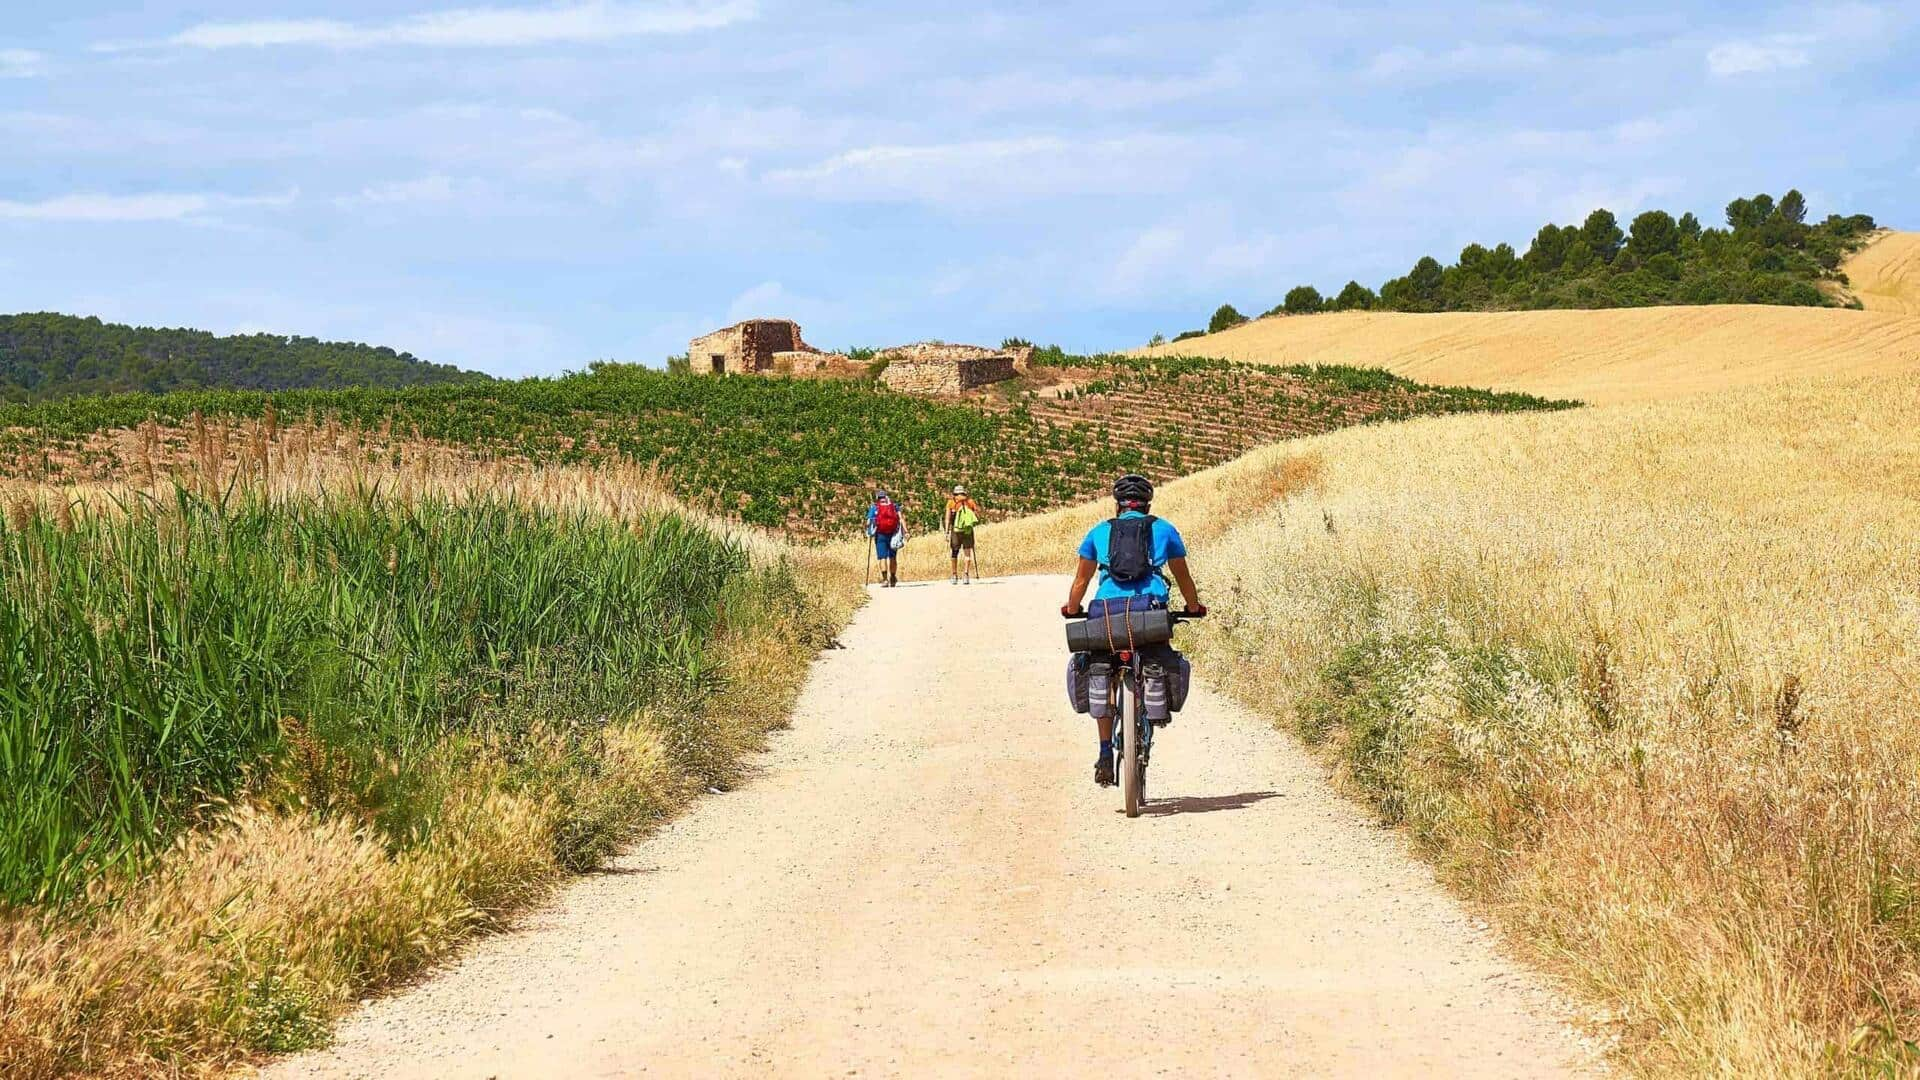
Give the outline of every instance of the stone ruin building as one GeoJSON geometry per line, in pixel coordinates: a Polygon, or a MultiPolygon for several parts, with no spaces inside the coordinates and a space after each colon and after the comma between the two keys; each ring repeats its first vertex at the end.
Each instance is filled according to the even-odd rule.
{"type": "Polygon", "coordinates": [[[837,354],[827,354],[804,343],[797,322],[780,319],[751,319],[694,339],[689,344],[689,363],[693,373],[718,374],[790,373],[810,368],[837,354]]]}
{"type": "Polygon", "coordinates": [[[938,343],[922,343],[883,350],[875,356],[888,362],[880,377],[884,384],[895,391],[923,394],[955,394],[1014,377],[1017,363],[1027,357],[1015,353],[976,346],[938,343]]]}
{"type": "MultiPolygon", "coordinates": [[[[865,378],[868,368],[843,354],[824,352],[803,342],[798,324],[786,319],[749,319],[690,341],[688,356],[691,371],[702,375],[773,374],[831,378],[865,378]]],[[[1014,377],[1032,352],[1030,348],[998,350],[977,346],[927,342],[885,349],[874,356],[887,362],[880,379],[887,387],[899,392],[922,394],[956,394],[1014,377]]]]}

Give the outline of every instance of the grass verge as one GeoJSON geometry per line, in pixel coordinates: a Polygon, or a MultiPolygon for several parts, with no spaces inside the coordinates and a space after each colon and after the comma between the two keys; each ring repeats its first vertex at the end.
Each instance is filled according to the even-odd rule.
{"type": "Polygon", "coordinates": [[[1383,818],[1406,829],[1448,882],[1489,907],[1518,946],[1602,1005],[1621,1062],[1644,1075],[1802,1076],[1910,1073],[1920,1066],[1920,746],[1913,720],[1920,715],[1920,428],[1920,381],[1901,378],[1753,390],[1654,406],[1603,408],[1549,417],[1457,418],[1311,440],[1294,450],[1323,457],[1317,482],[1267,505],[1212,507],[1236,522],[1196,560],[1219,617],[1194,635],[1200,671],[1300,734],[1383,818]]]}
{"type": "Polygon", "coordinates": [[[0,1073],[10,1077],[214,1071],[252,1055],[312,1046],[357,996],[440,958],[466,934],[493,925],[708,788],[736,781],[744,754],[784,720],[813,652],[831,636],[852,600],[816,583],[851,578],[800,565],[821,556],[775,551],[649,499],[632,515],[597,514],[580,499],[398,496],[363,487],[273,495],[253,489],[120,503],[15,500],[0,546],[0,616],[12,641],[0,707],[0,888],[0,1073]]]}

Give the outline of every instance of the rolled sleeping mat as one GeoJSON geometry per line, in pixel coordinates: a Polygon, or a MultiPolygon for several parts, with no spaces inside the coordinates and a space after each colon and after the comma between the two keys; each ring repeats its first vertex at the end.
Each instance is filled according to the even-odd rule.
{"type": "Polygon", "coordinates": [[[1135,610],[1068,622],[1066,626],[1067,643],[1071,652],[1111,651],[1165,643],[1172,639],[1174,622],[1172,614],[1165,608],[1135,610]]]}

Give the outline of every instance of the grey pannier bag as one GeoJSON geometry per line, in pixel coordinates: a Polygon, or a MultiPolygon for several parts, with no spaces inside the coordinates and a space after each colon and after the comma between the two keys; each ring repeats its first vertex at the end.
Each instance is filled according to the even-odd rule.
{"type": "Polygon", "coordinates": [[[1066,675],[1067,693],[1070,704],[1076,713],[1085,714],[1089,712],[1089,655],[1082,653],[1069,656],[1066,675]]]}
{"type": "Polygon", "coordinates": [[[1148,659],[1143,664],[1142,711],[1148,720],[1164,723],[1184,707],[1191,681],[1191,663],[1177,651],[1169,649],[1165,654],[1148,659]]]}

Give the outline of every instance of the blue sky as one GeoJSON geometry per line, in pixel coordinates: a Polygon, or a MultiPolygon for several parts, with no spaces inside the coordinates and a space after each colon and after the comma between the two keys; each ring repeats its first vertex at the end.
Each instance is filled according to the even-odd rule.
{"type": "Polygon", "coordinates": [[[1890,224],[1920,227],[1920,15],[1913,4],[1620,3],[1603,11],[1535,5],[1270,5],[1239,3],[822,4],[759,0],[565,3],[483,7],[436,2],[0,1],[0,310],[62,310],[130,322],[360,339],[499,374],[553,373],[605,357],[657,363],[693,335],[752,314],[795,317],[819,346],[1028,337],[1085,349],[1126,346],[1200,324],[1221,301],[1263,311],[1295,284],[1379,283],[1429,252],[1448,260],[1468,241],[1524,243],[1543,220],[1575,221],[1592,207],[1692,209],[1711,221],[1731,196],[1799,185],[1816,213],[1865,211],[1890,224]]]}

